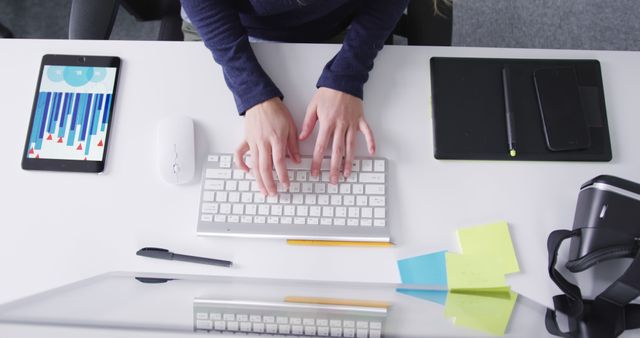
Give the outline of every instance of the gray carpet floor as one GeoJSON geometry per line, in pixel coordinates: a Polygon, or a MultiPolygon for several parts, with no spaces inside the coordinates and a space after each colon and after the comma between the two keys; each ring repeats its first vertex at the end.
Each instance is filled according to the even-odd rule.
{"type": "MultiPolygon", "coordinates": [[[[453,16],[452,45],[460,46],[590,49],[621,50],[640,50],[640,0],[453,0],[453,16]]],[[[68,34],[68,22],[71,0],[0,0],[0,22],[13,31],[17,38],[30,38],[65,39],[68,34]]],[[[159,22],[138,22],[122,8],[118,13],[111,38],[131,40],[152,40],[156,38],[159,28],[159,22]]]]}
{"type": "MultiPolygon", "coordinates": [[[[68,39],[68,24],[71,5],[71,0],[0,0],[0,22],[12,31],[17,38],[68,39]]],[[[159,22],[138,22],[125,10],[121,8],[118,12],[112,33],[111,39],[137,40],[152,40],[156,39],[160,26],[159,22]]]]}

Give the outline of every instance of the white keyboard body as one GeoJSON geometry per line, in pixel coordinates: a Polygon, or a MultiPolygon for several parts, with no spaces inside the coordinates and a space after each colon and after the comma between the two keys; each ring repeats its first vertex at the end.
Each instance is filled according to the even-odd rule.
{"type": "Polygon", "coordinates": [[[311,337],[378,338],[385,337],[383,329],[386,317],[386,309],[382,309],[339,306],[320,306],[309,304],[271,303],[196,299],[194,305],[194,330],[198,332],[221,333],[227,334],[232,333],[253,335],[311,337]]]}
{"type": "Polygon", "coordinates": [[[203,169],[203,173],[197,231],[199,235],[263,237],[294,239],[384,242],[390,242],[390,232],[387,217],[388,201],[387,197],[388,167],[386,159],[380,158],[364,158],[354,160],[351,176],[346,179],[341,175],[340,181],[336,186],[329,183],[329,158],[324,158],[320,177],[310,177],[311,157],[302,157],[302,163],[298,164],[288,161],[287,165],[291,188],[286,192],[274,171],[279,195],[271,197],[262,195],[252,175],[234,167],[232,154],[209,155],[203,169]]]}

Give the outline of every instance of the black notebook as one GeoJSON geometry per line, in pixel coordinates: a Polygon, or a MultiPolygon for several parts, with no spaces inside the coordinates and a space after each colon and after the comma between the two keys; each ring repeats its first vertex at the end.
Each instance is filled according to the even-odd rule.
{"type": "Polygon", "coordinates": [[[438,159],[514,160],[559,161],[610,161],[612,157],[600,65],[597,60],[506,59],[466,58],[455,58],[433,57],[430,61],[434,143],[434,156],[438,159]],[[581,105],[590,139],[589,146],[583,149],[556,151],[550,149],[545,136],[545,126],[540,109],[534,78],[536,70],[572,68],[575,72],[581,105]],[[510,155],[505,112],[505,94],[503,82],[503,71],[506,67],[509,71],[509,88],[513,120],[512,125],[517,136],[517,156],[510,155]]]}

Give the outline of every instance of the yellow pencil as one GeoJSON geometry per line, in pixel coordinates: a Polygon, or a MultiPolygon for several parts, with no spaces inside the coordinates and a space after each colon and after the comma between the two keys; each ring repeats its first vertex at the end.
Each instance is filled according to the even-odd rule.
{"type": "Polygon", "coordinates": [[[285,298],[285,302],[327,305],[355,306],[363,307],[384,308],[389,308],[391,304],[384,302],[379,301],[359,300],[337,299],[333,298],[315,297],[307,297],[289,296],[285,298]]]}
{"type": "Polygon", "coordinates": [[[372,247],[391,247],[395,244],[388,242],[370,242],[348,241],[337,241],[315,240],[287,240],[287,243],[291,245],[321,246],[349,246],[372,247]]]}

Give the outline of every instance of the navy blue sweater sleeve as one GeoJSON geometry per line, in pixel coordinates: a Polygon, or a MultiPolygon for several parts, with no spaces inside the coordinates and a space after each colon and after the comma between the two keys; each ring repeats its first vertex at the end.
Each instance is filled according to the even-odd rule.
{"type": "Polygon", "coordinates": [[[282,97],[282,93],[264,71],[258,62],[248,41],[248,36],[245,29],[242,25],[234,0],[182,0],[182,5],[190,20],[202,37],[207,48],[211,51],[216,62],[222,66],[225,80],[234,97],[238,111],[242,116],[250,108],[257,104],[274,97],[282,97]]]}
{"type": "Polygon", "coordinates": [[[383,47],[385,41],[393,30],[407,5],[409,0],[365,0],[355,14],[340,51],[326,65],[317,83],[317,87],[326,87],[345,92],[363,99],[363,85],[368,79],[368,73],[373,67],[373,62],[377,54],[383,47]]]}

